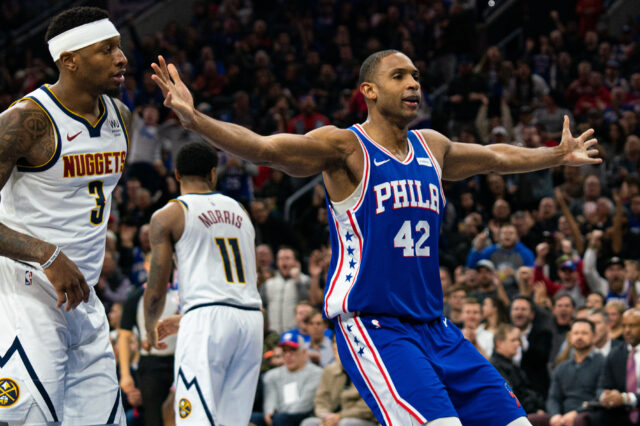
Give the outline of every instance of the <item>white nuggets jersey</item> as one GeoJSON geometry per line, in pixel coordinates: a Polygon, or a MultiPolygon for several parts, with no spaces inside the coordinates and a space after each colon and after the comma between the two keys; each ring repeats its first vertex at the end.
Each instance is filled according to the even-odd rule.
{"type": "Polygon", "coordinates": [[[47,114],[53,126],[55,138],[55,153],[46,164],[34,165],[19,161],[0,194],[0,222],[15,230],[59,246],[62,250],[78,267],[89,285],[96,285],[101,270],[105,248],[105,236],[111,204],[111,193],[121,176],[127,151],[128,137],[121,115],[112,99],[104,95],[100,97],[102,114],[95,125],[63,106],[48,87],[44,85],[23,98],[35,103],[47,114]]]}
{"type": "Polygon", "coordinates": [[[261,299],[257,290],[257,279],[255,253],[255,231],[249,217],[240,204],[231,198],[215,192],[210,193],[195,193],[182,195],[176,199],[182,204],[185,215],[185,224],[183,234],[175,244],[179,282],[180,303],[184,313],[199,306],[224,305],[255,310],[261,308],[261,299]]]}

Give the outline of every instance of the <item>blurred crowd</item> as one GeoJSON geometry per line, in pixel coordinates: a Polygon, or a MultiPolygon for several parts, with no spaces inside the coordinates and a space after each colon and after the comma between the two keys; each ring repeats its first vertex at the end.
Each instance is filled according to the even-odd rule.
{"type": "MultiPolygon", "coordinates": [[[[605,9],[603,0],[569,0],[541,12],[522,2],[530,19],[521,45],[513,57],[498,46],[480,46],[479,26],[487,6],[473,0],[354,0],[280,1],[223,0],[196,2],[188,26],[173,22],[153,34],[139,35],[131,18],[119,29],[130,36],[128,72],[121,99],[135,112],[126,174],[114,194],[103,270],[96,288],[109,313],[131,424],[159,424],[171,421],[172,343],[166,351],[148,350],[141,335],[141,300],[150,252],[148,222],[153,212],[178,194],[173,174],[175,153],[182,145],[201,138],[185,129],[162,104],[162,95],[151,79],[150,65],[160,53],[178,67],[201,112],[267,134],[279,132],[304,133],[329,123],[343,128],[366,118],[366,104],[356,85],[360,63],[369,53],[392,47],[410,56],[421,73],[423,100],[413,128],[432,127],[459,142],[480,144],[505,143],[528,147],[553,146],[561,141],[563,116],[569,115],[573,134],[594,128],[603,163],[597,166],[563,167],[520,175],[487,174],[458,182],[443,182],[447,199],[440,242],[441,278],[447,316],[502,373],[534,424],[597,424],[637,424],[637,384],[628,365],[640,340],[640,210],[640,19],[632,17],[614,36],[602,19],[605,9]],[[436,101],[429,94],[436,88],[445,95],[436,101]]],[[[376,422],[344,372],[332,347],[332,332],[320,313],[330,252],[323,186],[221,153],[217,189],[246,205],[256,227],[259,286],[265,309],[265,358],[252,422],[256,424],[369,425],[376,422]],[[293,205],[286,202],[297,190],[309,187],[293,205]]],[[[6,108],[14,99],[56,78],[53,64],[28,52],[17,58],[0,55],[0,107],[6,108]]],[[[168,317],[180,312],[174,282],[164,311],[168,317]]]]}

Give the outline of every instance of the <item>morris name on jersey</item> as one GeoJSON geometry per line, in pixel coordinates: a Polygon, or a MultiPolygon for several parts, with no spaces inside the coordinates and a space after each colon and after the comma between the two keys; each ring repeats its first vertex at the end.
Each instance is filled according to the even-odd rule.
{"type": "Polygon", "coordinates": [[[215,224],[223,224],[221,223],[232,225],[240,229],[242,225],[242,218],[241,216],[227,210],[213,209],[215,210],[209,210],[199,215],[198,217],[205,226],[207,228],[215,224]]]}

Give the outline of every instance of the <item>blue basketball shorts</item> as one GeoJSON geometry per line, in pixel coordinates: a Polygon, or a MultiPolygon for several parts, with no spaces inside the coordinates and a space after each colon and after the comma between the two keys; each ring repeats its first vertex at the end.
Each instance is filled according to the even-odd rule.
{"type": "Polygon", "coordinates": [[[459,329],[444,317],[426,323],[379,315],[349,314],[334,318],[337,343],[341,362],[347,373],[381,424],[404,426],[417,423],[421,424],[444,417],[458,417],[465,426],[504,426],[519,417],[526,415],[519,402],[504,379],[486,359],[463,336],[459,329]]]}

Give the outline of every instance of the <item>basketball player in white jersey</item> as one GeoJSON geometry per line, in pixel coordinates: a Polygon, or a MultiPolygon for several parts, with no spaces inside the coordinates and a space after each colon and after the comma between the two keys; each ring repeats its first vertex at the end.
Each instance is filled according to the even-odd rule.
{"type": "Polygon", "coordinates": [[[184,315],[180,321],[175,356],[175,414],[176,424],[236,426],[248,424],[259,374],[263,341],[263,317],[260,311],[261,301],[256,284],[255,231],[247,213],[238,202],[214,191],[218,158],[213,148],[201,143],[191,143],[180,149],[176,163],[176,178],[180,184],[181,196],[154,214],[149,225],[152,254],[148,283],[144,294],[145,320],[149,343],[159,348],[156,326],[163,307],[174,253],[178,264],[180,302],[184,315]]]}
{"type": "Polygon", "coordinates": [[[127,61],[119,46],[121,37],[105,11],[95,8],[73,8],[53,17],[47,31],[48,48],[60,74],[56,84],[42,86],[19,100],[0,116],[0,325],[0,422],[15,424],[59,424],[70,425],[125,424],[105,311],[93,288],[98,280],[104,255],[106,229],[113,189],[121,176],[128,145],[126,125],[131,115],[124,105],[112,97],[119,94],[127,61]]]}

